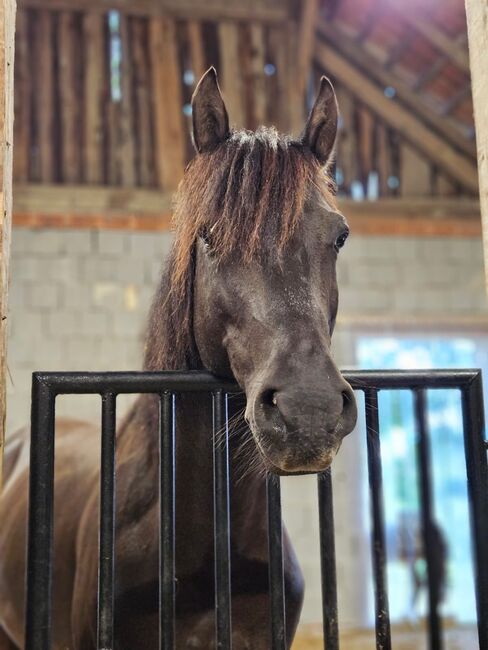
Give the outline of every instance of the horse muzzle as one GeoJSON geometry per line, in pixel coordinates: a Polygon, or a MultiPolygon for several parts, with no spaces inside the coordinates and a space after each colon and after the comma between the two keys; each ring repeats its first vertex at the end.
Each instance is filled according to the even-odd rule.
{"type": "Polygon", "coordinates": [[[343,438],[354,429],[357,417],[357,409],[353,391],[343,379],[337,389],[326,392],[314,390],[308,391],[265,388],[248,405],[246,416],[258,448],[268,469],[279,473],[303,473],[323,471],[329,467],[338,451],[343,438]]]}

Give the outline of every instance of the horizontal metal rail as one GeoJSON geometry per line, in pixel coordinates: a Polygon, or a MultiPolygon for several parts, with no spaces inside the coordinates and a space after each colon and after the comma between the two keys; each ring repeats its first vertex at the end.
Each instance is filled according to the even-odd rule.
{"type": "MultiPolygon", "coordinates": [[[[153,372],[128,371],[128,372],[34,372],[32,380],[43,385],[52,395],[69,394],[102,394],[108,391],[118,394],[151,393],[159,394],[167,390],[174,392],[210,392],[219,389],[230,393],[242,390],[235,382],[218,378],[210,373],[203,371],[175,371],[153,372]]],[[[481,375],[480,369],[413,370],[409,371],[387,370],[381,371],[371,370],[346,370],[341,373],[354,390],[376,389],[381,390],[409,389],[426,388],[431,389],[462,388],[467,387],[481,375]]]]}
{"type": "MultiPolygon", "coordinates": [[[[102,398],[102,442],[98,621],[98,648],[114,648],[114,519],[116,491],[115,480],[115,402],[117,394],[154,393],[160,398],[160,648],[171,650],[175,643],[175,472],[176,427],[175,403],[179,393],[198,392],[213,395],[215,580],[216,639],[218,648],[230,650],[232,646],[229,463],[227,407],[227,393],[240,392],[239,385],[204,372],[53,372],[34,372],[32,388],[31,455],[26,623],[25,646],[26,650],[49,650],[51,646],[51,622],[54,472],[55,397],[62,394],[100,394],[102,398]]],[[[386,572],[385,529],[384,524],[378,408],[378,391],[406,389],[414,392],[418,443],[417,448],[421,483],[423,536],[428,561],[432,554],[429,542],[433,517],[431,500],[430,467],[425,391],[432,389],[460,389],[462,397],[464,439],[475,566],[476,596],[480,650],[488,650],[488,555],[484,547],[488,538],[488,469],[485,440],[481,372],[473,370],[372,371],[346,371],[342,373],[354,389],[365,393],[372,528],[372,555],[376,611],[376,644],[378,649],[391,648],[386,572]]],[[[328,650],[338,650],[339,646],[331,474],[329,470],[318,475],[324,626],[324,640],[328,650]]],[[[271,627],[272,650],[286,649],[285,588],[283,558],[279,477],[268,475],[267,483],[271,627]]],[[[440,650],[442,640],[432,584],[429,580],[430,597],[429,628],[430,650],[440,650]]]]}

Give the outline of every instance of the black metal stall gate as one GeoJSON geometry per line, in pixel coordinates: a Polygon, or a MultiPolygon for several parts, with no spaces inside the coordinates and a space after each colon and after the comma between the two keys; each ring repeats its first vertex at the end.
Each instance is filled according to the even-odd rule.
{"type": "MultiPolygon", "coordinates": [[[[55,399],[59,394],[99,394],[102,398],[102,436],[98,617],[98,649],[113,649],[114,571],[114,504],[116,395],[124,393],[152,393],[160,395],[160,649],[169,650],[174,647],[175,577],[174,519],[175,515],[175,401],[178,393],[191,391],[208,392],[213,401],[213,433],[227,429],[227,394],[239,389],[204,372],[108,372],[104,373],[34,373],[33,380],[26,628],[25,650],[50,650],[55,399]]],[[[372,525],[372,556],[375,598],[377,650],[391,649],[391,640],[386,577],[386,558],[378,406],[378,391],[388,389],[408,389],[414,392],[417,451],[420,481],[422,531],[429,583],[429,650],[440,650],[442,646],[440,621],[436,610],[430,569],[435,551],[430,539],[432,528],[432,495],[426,399],[426,389],[460,389],[462,397],[464,439],[474,563],[479,645],[480,650],[488,650],[488,484],[487,443],[485,439],[481,372],[477,370],[438,370],[434,371],[359,371],[343,373],[354,389],[365,392],[368,466],[372,525]]],[[[219,436],[219,444],[214,444],[214,503],[216,648],[231,649],[230,535],[229,524],[229,463],[227,437],[222,444],[219,436]]],[[[318,475],[324,646],[328,650],[339,649],[331,475],[329,470],[318,475]]],[[[278,476],[268,475],[267,482],[270,593],[272,650],[285,650],[285,628],[280,483],[278,476]]]]}

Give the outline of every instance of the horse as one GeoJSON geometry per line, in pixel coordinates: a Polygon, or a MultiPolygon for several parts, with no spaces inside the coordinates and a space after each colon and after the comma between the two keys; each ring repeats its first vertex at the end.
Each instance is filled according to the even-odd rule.
{"type": "MultiPolygon", "coordinates": [[[[338,307],[336,260],[350,229],[337,207],[328,168],[332,159],[337,130],[338,108],[333,86],[325,76],[300,139],[279,135],[275,129],[262,127],[254,132],[232,129],[213,67],[200,79],[192,98],[193,139],[196,151],[177,190],[174,210],[175,240],[149,313],[144,359],[144,370],[203,369],[238,383],[243,395],[230,402],[230,418],[236,423],[230,438],[232,641],[234,650],[266,650],[270,645],[266,495],[266,473],[291,474],[318,472],[329,467],[345,436],[354,428],[357,416],[354,394],[331,358],[330,345],[338,307]]],[[[158,398],[145,394],[137,399],[117,431],[115,646],[118,650],[158,648],[158,398]]],[[[99,430],[82,422],[67,420],[57,422],[53,586],[53,649],[93,650],[96,646],[99,471],[99,430]]],[[[176,492],[176,648],[214,648],[212,412],[208,395],[177,395],[176,492]]],[[[27,434],[16,434],[6,452],[7,478],[0,505],[0,650],[23,648],[25,546],[28,499],[27,434]]],[[[290,647],[298,624],[305,584],[286,530],[283,541],[286,600],[286,643],[290,647]]]]}

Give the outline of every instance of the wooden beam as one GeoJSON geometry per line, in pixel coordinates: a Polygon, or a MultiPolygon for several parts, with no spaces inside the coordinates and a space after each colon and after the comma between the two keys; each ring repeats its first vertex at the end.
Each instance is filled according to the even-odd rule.
{"type": "Polygon", "coordinates": [[[75,10],[83,13],[87,12],[106,13],[111,10],[117,10],[129,15],[152,16],[170,16],[176,19],[217,20],[247,20],[251,14],[255,20],[272,23],[285,21],[289,17],[290,11],[289,2],[280,2],[256,0],[248,0],[244,3],[240,0],[216,0],[206,3],[201,0],[78,0],[75,5],[72,0],[19,0],[19,8],[40,8],[50,10],[75,10]]]}
{"type": "Polygon", "coordinates": [[[382,199],[375,201],[355,201],[348,199],[339,199],[339,207],[345,216],[350,226],[352,233],[361,235],[406,236],[481,237],[481,225],[478,201],[473,200],[419,199],[409,198],[408,200],[396,199],[382,199]]]}
{"type": "Polygon", "coordinates": [[[482,216],[486,283],[488,288],[488,81],[487,68],[488,36],[488,2],[484,0],[466,0],[466,10],[468,31],[474,113],[478,154],[478,165],[481,212],[482,216]]]}
{"type": "Polygon", "coordinates": [[[121,230],[136,232],[140,231],[155,232],[166,232],[171,230],[172,219],[170,213],[154,214],[141,214],[128,212],[119,214],[102,212],[94,213],[90,211],[85,213],[79,212],[56,214],[39,211],[34,213],[14,212],[13,217],[13,224],[15,228],[43,229],[51,228],[58,229],[121,230]]]}
{"type": "Polygon", "coordinates": [[[336,49],[345,58],[358,69],[364,72],[365,76],[378,84],[383,88],[390,87],[394,88],[397,98],[414,114],[431,129],[446,139],[459,150],[474,160],[476,155],[476,151],[474,143],[468,140],[448,117],[436,114],[424,101],[421,97],[396,75],[384,68],[378,59],[373,56],[363,47],[358,47],[346,32],[338,21],[331,24],[321,19],[318,25],[318,34],[336,49]]]}
{"type": "Polygon", "coordinates": [[[16,5],[15,0],[2,0],[0,4],[0,154],[0,225],[0,382],[0,490],[2,485],[2,473],[6,410],[7,352],[8,283],[12,208],[12,165],[13,143],[13,120],[14,98],[13,87],[15,15],[16,5]]]}
{"type": "Polygon", "coordinates": [[[19,213],[33,213],[38,212],[56,214],[61,214],[65,212],[85,214],[90,213],[94,214],[104,212],[120,215],[124,213],[145,214],[158,214],[169,211],[171,207],[171,194],[156,190],[114,187],[95,185],[67,185],[31,184],[14,184],[14,212],[19,213]]]}
{"type": "MultiPolygon", "coordinates": [[[[171,225],[172,195],[158,190],[78,185],[15,184],[14,189],[14,225],[27,227],[92,228],[115,228],[135,230],[169,230],[171,225]]],[[[384,199],[360,202],[349,199],[339,199],[339,206],[356,234],[427,236],[433,235],[467,237],[479,236],[481,231],[479,205],[476,200],[462,199],[423,199],[409,198],[408,200],[398,199],[384,199]]]]}
{"type": "Polygon", "coordinates": [[[452,177],[456,179],[468,190],[473,193],[478,192],[478,185],[475,165],[455,150],[418,120],[414,115],[399,104],[387,98],[381,90],[367,78],[342,55],[327,43],[321,41],[316,44],[316,60],[323,68],[331,73],[355,94],[377,114],[426,155],[434,161],[452,177]]]}
{"type": "Polygon", "coordinates": [[[471,97],[471,82],[469,79],[456,93],[447,100],[443,107],[442,112],[443,115],[448,115],[452,113],[456,108],[466,100],[471,97]]]}

